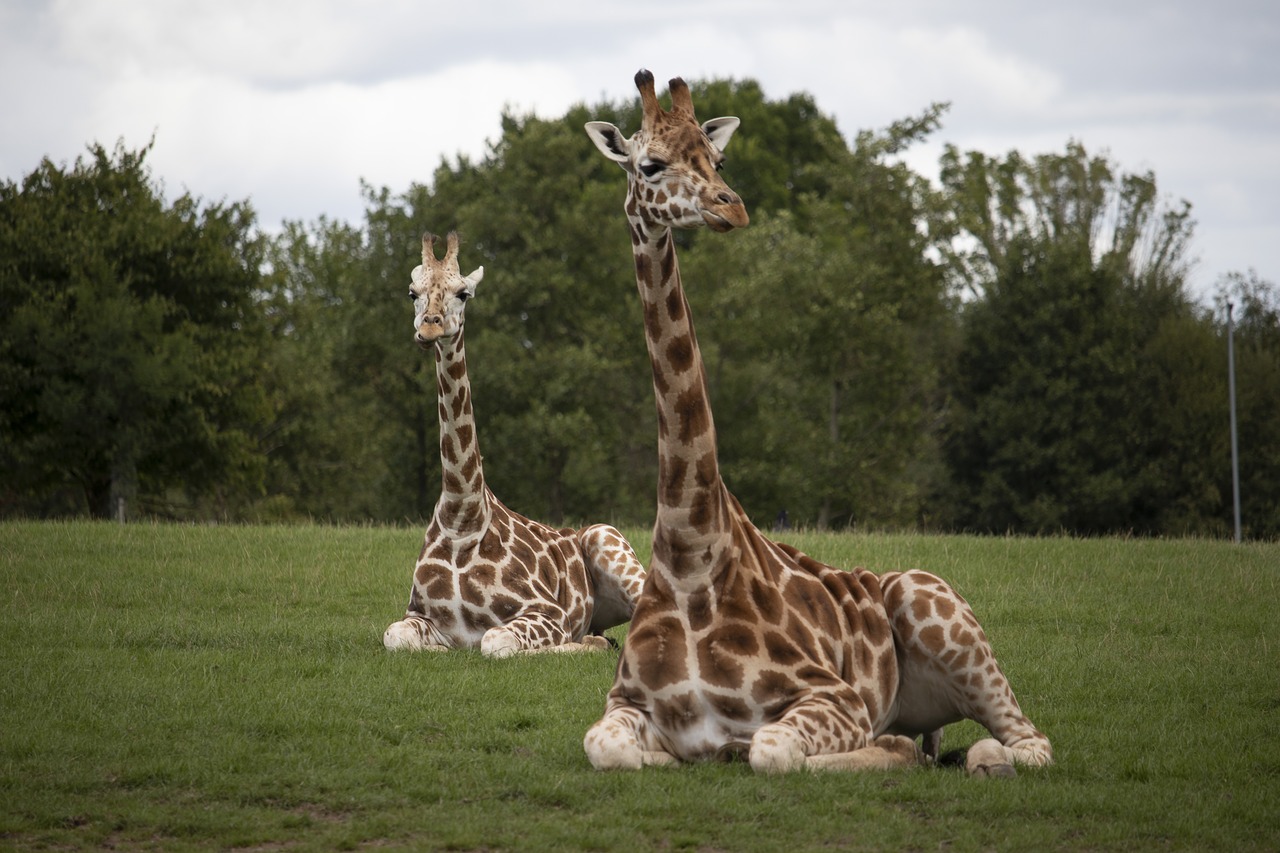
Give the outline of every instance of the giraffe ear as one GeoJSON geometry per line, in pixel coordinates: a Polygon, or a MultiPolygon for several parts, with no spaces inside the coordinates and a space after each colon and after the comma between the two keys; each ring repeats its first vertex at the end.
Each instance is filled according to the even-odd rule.
{"type": "Polygon", "coordinates": [[[702,128],[712,143],[718,150],[723,151],[736,130],[740,124],[740,119],[733,116],[728,116],[710,119],[702,124],[702,128]]]}
{"type": "Polygon", "coordinates": [[[464,285],[468,293],[474,296],[476,285],[478,285],[484,276],[484,267],[480,266],[469,275],[464,278],[464,285]]]}
{"type": "Polygon", "coordinates": [[[600,121],[592,121],[585,124],[586,131],[599,150],[609,158],[629,169],[630,163],[630,144],[619,129],[611,123],[600,121]]]}

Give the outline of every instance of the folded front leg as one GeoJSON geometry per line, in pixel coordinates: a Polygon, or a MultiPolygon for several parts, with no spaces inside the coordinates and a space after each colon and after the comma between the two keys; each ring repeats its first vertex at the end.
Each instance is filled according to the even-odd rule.
{"type": "Polygon", "coordinates": [[[815,695],[796,703],[777,722],[761,727],[752,738],[749,757],[752,768],[759,773],[786,773],[802,769],[821,770],[864,770],[914,766],[922,760],[913,739],[892,735],[872,736],[870,722],[861,700],[851,694],[842,696],[815,695]]]}
{"type": "Polygon", "coordinates": [[[636,708],[629,706],[615,706],[607,709],[605,715],[590,728],[584,738],[584,748],[592,766],[598,770],[635,769],[649,765],[669,765],[678,764],[679,760],[660,746],[651,735],[651,727],[646,717],[636,708]]]}
{"type": "Polygon", "coordinates": [[[448,650],[449,646],[442,643],[430,624],[425,618],[414,614],[408,614],[405,619],[393,623],[384,631],[383,642],[386,649],[394,651],[400,650],[413,651],[441,651],[448,650]]]}
{"type": "Polygon", "coordinates": [[[574,643],[566,627],[567,620],[562,612],[538,612],[525,613],[504,625],[491,628],[481,637],[481,653],[488,657],[506,657],[520,653],[536,653],[556,650],[567,644],[574,646],[574,650],[584,650],[589,647],[582,643],[574,643]]]}

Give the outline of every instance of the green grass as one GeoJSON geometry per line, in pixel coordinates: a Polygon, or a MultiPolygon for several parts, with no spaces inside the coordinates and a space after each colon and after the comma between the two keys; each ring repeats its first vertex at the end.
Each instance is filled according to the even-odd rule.
{"type": "MultiPolygon", "coordinates": [[[[787,538],[822,560],[883,570],[923,566],[948,578],[975,607],[1028,714],[1053,740],[1058,764],[1005,781],[973,780],[951,770],[759,778],[742,765],[712,765],[606,774],[591,770],[580,747],[583,733],[601,712],[617,656],[605,653],[487,661],[476,653],[386,654],[380,632],[403,614],[419,532],[384,528],[123,526],[84,523],[0,523],[0,847],[8,849],[190,849],[699,850],[1275,850],[1280,841],[1280,546],[1205,542],[797,534],[787,538]]],[[[977,740],[976,726],[950,726],[943,748],[977,740]]],[[[628,531],[646,560],[646,532],[628,531]]]]}

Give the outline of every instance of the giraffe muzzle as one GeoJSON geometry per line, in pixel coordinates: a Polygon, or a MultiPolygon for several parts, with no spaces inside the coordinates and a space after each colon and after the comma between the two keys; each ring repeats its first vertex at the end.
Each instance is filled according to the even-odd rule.
{"type": "Polygon", "coordinates": [[[713,231],[719,233],[725,233],[735,229],[747,226],[749,222],[749,216],[744,206],[740,204],[715,211],[704,209],[699,211],[706,225],[713,231]]]}
{"type": "Polygon", "coordinates": [[[422,349],[426,350],[432,348],[439,339],[444,336],[445,331],[443,321],[433,322],[430,318],[419,325],[415,334],[415,341],[422,349]]]}
{"type": "Polygon", "coordinates": [[[737,228],[745,227],[749,224],[750,218],[745,206],[740,197],[726,189],[716,194],[709,204],[700,207],[699,212],[707,226],[717,233],[724,233],[737,228]]]}

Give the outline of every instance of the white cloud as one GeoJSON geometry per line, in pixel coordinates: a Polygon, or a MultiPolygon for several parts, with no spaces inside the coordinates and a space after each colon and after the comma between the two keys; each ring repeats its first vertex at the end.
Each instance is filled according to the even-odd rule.
{"type": "Polygon", "coordinates": [[[486,141],[496,136],[503,106],[554,117],[573,103],[634,97],[633,72],[644,65],[660,79],[755,78],[774,99],[807,91],[848,135],[915,114],[934,101],[953,102],[937,138],[908,155],[913,167],[930,174],[943,141],[989,153],[1061,151],[1071,137],[1093,152],[1110,151],[1126,170],[1153,169],[1166,193],[1193,201],[1209,274],[1257,265],[1264,277],[1280,281],[1278,241],[1258,238],[1277,222],[1280,86],[1265,33],[1277,31],[1280,7],[1249,6],[1210,14],[1181,3],[1116,7],[1097,1],[1084,13],[1036,7],[1012,17],[999,3],[956,4],[919,0],[883,7],[837,0],[652,0],[638,17],[631,5],[607,0],[495,0],[481,4],[383,0],[354,4],[340,0],[50,0],[0,5],[0,176],[17,180],[47,155],[59,163],[76,157],[90,141],[139,147],[157,133],[152,168],[172,192],[188,189],[209,200],[251,198],[265,227],[285,219],[360,218],[359,179],[397,191],[430,178],[442,155],[483,155],[486,141]]]}
{"type": "Polygon", "coordinates": [[[443,156],[461,151],[482,155],[486,141],[498,137],[502,104],[522,113],[537,108],[546,115],[562,114],[572,99],[546,95],[572,91],[563,71],[547,63],[515,68],[480,62],[429,74],[364,86],[345,83],[323,83],[285,91],[253,87],[241,80],[215,76],[173,75],[162,79],[125,74],[106,87],[88,121],[99,137],[125,137],[128,147],[138,147],[155,131],[158,139],[151,165],[167,178],[170,193],[187,189],[210,200],[251,198],[265,225],[271,226],[284,218],[313,218],[323,213],[335,218],[359,219],[359,179],[403,192],[413,182],[427,182],[443,156]],[[209,199],[212,187],[220,194],[209,199]]]}
{"type": "Polygon", "coordinates": [[[179,74],[202,74],[258,80],[276,84],[293,84],[331,76],[351,63],[354,56],[379,50],[368,24],[374,20],[363,4],[327,4],[302,0],[199,0],[195,2],[172,2],[168,0],[56,0],[50,13],[57,30],[57,48],[65,61],[82,63],[109,75],[121,71],[156,75],[179,74]]]}

